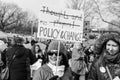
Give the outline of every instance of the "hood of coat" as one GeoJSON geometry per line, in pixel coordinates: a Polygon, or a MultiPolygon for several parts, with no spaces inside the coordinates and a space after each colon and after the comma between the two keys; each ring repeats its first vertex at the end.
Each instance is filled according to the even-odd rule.
{"type": "Polygon", "coordinates": [[[63,53],[63,55],[67,56],[66,53],[67,51],[63,43],[58,41],[52,41],[49,45],[47,51],[47,52],[54,51],[52,50],[58,51],[59,49],[59,52],[63,53]]]}
{"type": "Polygon", "coordinates": [[[102,53],[102,49],[104,48],[105,44],[108,40],[114,40],[120,44],[120,34],[118,33],[106,33],[102,35],[101,35],[99,39],[97,40],[96,41],[94,47],[94,52],[99,55],[102,53]]]}
{"type": "MultiPolygon", "coordinates": [[[[50,43],[47,50],[47,54],[50,52],[54,51],[58,51],[59,49],[59,53],[63,54],[62,55],[62,60],[59,62],[63,65],[65,65],[65,67],[68,67],[68,60],[67,51],[65,45],[61,42],[57,41],[54,41],[50,42],[50,43]]],[[[45,61],[48,62],[48,59],[45,61]]]]}

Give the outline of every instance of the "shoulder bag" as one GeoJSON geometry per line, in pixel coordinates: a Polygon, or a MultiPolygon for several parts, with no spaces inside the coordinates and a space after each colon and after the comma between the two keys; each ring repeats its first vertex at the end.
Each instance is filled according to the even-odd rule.
{"type": "Polygon", "coordinates": [[[10,62],[8,62],[8,63],[4,69],[3,68],[0,75],[1,79],[2,80],[8,80],[9,76],[9,68],[11,64],[15,58],[15,54],[16,50],[11,58],[10,62]]]}

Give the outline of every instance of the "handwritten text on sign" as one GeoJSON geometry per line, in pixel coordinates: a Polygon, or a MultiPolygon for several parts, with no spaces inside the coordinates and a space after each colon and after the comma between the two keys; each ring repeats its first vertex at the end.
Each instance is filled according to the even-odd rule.
{"type": "Polygon", "coordinates": [[[81,41],[82,35],[82,33],[79,33],[65,30],[55,28],[45,27],[41,26],[40,28],[39,26],[39,30],[38,35],[42,37],[45,37],[49,39],[55,39],[69,41],[81,41]]]}
{"type": "Polygon", "coordinates": [[[38,32],[38,37],[42,38],[55,39],[60,40],[71,41],[75,42],[78,41],[82,41],[83,29],[83,22],[84,16],[82,11],[78,11],[69,9],[63,10],[51,8],[45,7],[47,6],[42,6],[41,10],[40,11],[40,18],[38,32]]]}

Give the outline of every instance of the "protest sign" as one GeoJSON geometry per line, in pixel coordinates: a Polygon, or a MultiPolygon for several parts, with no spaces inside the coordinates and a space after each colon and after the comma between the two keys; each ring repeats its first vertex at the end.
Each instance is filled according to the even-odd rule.
{"type": "Polygon", "coordinates": [[[50,39],[61,40],[65,41],[78,42],[82,42],[83,30],[84,14],[82,10],[78,10],[66,9],[58,9],[45,6],[42,6],[40,10],[39,24],[37,36],[39,38],[45,38],[50,39]]]}

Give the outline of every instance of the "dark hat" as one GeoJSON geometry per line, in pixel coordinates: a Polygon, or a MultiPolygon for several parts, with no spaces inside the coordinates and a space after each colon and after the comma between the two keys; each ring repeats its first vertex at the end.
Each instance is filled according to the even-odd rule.
{"type": "Polygon", "coordinates": [[[66,53],[66,49],[62,42],[60,42],[60,47],[59,45],[59,41],[53,41],[49,44],[47,52],[54,50],[58,51],[58,45],[59,47],[59,52],[64,53],[66,53]]]}

